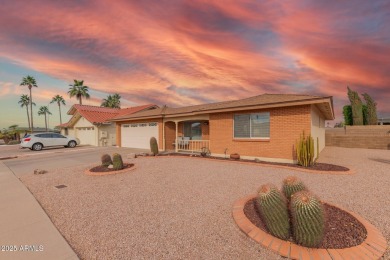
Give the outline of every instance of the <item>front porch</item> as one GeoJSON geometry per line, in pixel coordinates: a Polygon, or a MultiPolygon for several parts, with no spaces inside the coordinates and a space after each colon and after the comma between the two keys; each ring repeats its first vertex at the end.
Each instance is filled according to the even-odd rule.
{"type": "Polygon", "coordinates": [[[210,149],[209,132],[209,124],[208,115],[204,116],[198,117],[174,118],[176,119],[167,119],[163,123],[163,151],[188,152],[200,152],[204,149],[210,149]]]}

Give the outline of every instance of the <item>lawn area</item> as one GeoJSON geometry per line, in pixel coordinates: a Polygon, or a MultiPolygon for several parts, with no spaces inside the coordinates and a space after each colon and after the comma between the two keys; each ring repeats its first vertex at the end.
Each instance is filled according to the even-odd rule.
{"type": "MultiPolygon", "coordinates": [[[[302,179],[312,191],[324,200],[359,214],[378,228],[389,242],[390,238],[390,204],[388,198],[390,183],[390,151],[382,150],[355,149],[328,147],[321,154],[320,162],[335,164],[348,167],[356,172],[352,175],[336,175],[305,173],[293,170],[190,158],[160,157],[139,158],[127,161],[135,164],[138,169],[122,174],[102,176],[88,176],[83,173],[87,166],[53,170],[43,175],[27,175],[20,178],[41,204],[55,225],[79,256],[84,259],[192,259],[284,259],[263,248],[241,232],[232,219],[232,205],[238,199],[255,192],[261,184],[271,182],[279,186],[284,178],[289,175],[295,175],[302,179]],[[62,184],[68,187],[59,190],[53,186],[62,184]]],[[[390,258],[388,249],[383,258],[390,258]]]]}

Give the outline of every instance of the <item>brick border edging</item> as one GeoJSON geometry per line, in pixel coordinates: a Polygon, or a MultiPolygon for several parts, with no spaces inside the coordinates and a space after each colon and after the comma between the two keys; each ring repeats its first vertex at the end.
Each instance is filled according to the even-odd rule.
{"type": "Polygon", "coordinates": [[[247,162],[231,160],[222,160],[204,157],[188,156],[167,155],[169,156],[141,156],[137,158],[146,158],[150,157],[157,158],[181,157],[188,158],[196,159],[209,160],[220,162],[236,163],[250,165],[266,167],[272,167],[276,168],[287,169],[295,171],[311,173],[320,174],[342,175],[351,175],[355,174],[355,171],[349,168],[349,170],[347,171],[323,171],[306,169],[281,165],[268,164],[252,162],[247,162]]]}
{"type": "MultiPolygon", "coordinates": [[[[282,256],[292,259],[327,259],[331,260],[342,259],[379,259],[385,253],[387,246],[386,240],[378,229],[366,220],[357,214],[350,212],[339,207],[338,208],[350,214],[363,224],[367,231],[367,237],[362,243],[356,246],[342,249],[323,249],[307,248],[296,244],[289,241],[285,241],[275,237],[267,233],[256,226],[247,218],[244,212],[244,205],[250,200],[257,196],[253,194],[245,197],[239,200],[234,203],[232,215],[235,222],[241,231],[264,247],[269,249],[282,256]]],[[[336,206],[328,203],[329,205],[336,206]]]]}
{"type": "MultiPolygon", "coordinates": [[[[90,170],[91,168],[86,169],[84,172],[86,175],[93,176],[98,176],[113,175],[126,172],[129,171],[135,170],[136,168],[135,163],[132,167],[116,171],[104,172],[91,172],[90,170]]],[[[96,167],[95,165],[94,167],[96,167]]]]}

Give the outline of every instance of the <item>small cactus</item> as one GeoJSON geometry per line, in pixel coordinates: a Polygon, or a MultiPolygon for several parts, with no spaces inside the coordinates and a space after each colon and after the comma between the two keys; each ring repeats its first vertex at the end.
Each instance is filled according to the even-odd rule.
{"type": "Polygon", "coordinates": [[[283,194],[272,184],[265,184],[267,185],[262,185],[258,191],[258,194],[256,200],[257,207],[262,218],[269,232],[273,235],[279,238],[286,240],[290,237],[290,227],[288,209],[287,205],[287,201],[283,194]]]}
{"type": "Polygon", "coordinates": [[[298,178],[294,176],[289,176],[283,180],[282,190],[287,200],[290,200],[292,195],[297,192],[299,191],[306,190],[306,188],[303,182],[298,178]]]}
{"type": "Polygon", "coordinates": [[[101,157],[102,166],[108,167],[108,166],[112,164],[112,160],[110,156],[111,155],[105,154],[104,153],[101,157]]]}
{"type": "Polygon", "coordinates": [[[113,153],[113,169],[115,170],[119,170],[123,169],[123,163],[122,158],[120,154],[115,153],[114,155],[113,153]]]}
{"type": "Polygon", "coordinates": [[[151,153],[153,153],[153,155],[157,155],[159,153],[158,149],[158,145],[157,141],[155,137],[151,137],[150,140],[150,145],[151,153]]]}
{"type": "Polygon", "coordinates": [[[320,246],[324,236],[325,228],[325,214],[323,206],[320,200],[316,196],[311,193],[307,191],[301,191],[292,195],[290,206],[292,221],[293,239],[294,237],[295,242],[303,246],[310,247],[316,247],[320,246]]]}

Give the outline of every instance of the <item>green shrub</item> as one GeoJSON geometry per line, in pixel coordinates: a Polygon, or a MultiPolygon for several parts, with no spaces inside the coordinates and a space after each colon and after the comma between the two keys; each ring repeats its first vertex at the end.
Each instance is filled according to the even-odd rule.
{"type": "Polygon", "coordinates": [[[301,191],[294,194],[291,199],[290,206],[292,221],[293,237],[295,242],[303,246],[310,247],[318,247],[322,242],[325,230],[325,222],[324,209],[322,204],[320,200],[314,195],[307,191],[301,191]]]}
{"type": "Polygon", "coordinates": [[[306,190],[306,188],[304,184],[301,180],[294,176],[289,176],[283,180],[282,189],[283,192],[288,201],[289,200],[290,200],[292,195],[297,192],[299,191],[306,190]]]}
{"type": "Polygon", "coordinates": [[[153,153],[153,155],[157,155],[159,153],[158,149],[158,145],[157,141],[155,137],[151,137],[150,140],[150,145],[151,153],[153,153]]]}
{"type": "Polygon", "coordinates": [[[106,154],[103,154],[101,157],[102,166],[106,166],[107,167],[112,164],[113,164],[112,160],[110,155],[106,154]]]}
{"type": "Polygon", "coordinates": [[[304,132],[304,130],[299,140],[296,143],[296,152],[298,164],[305,167],[308,167],[314,164],[314,141],[312,137],[310,135],[306,137],[304,132]]]}
{"type": "Polygon", "coordinates": [[[122,158],[120,154],[114,153],[112,159],[113,157],[113,169],[115,170],[119,170],[123,169],[123,162],[122,158]]]}
{"type": "Polygon", "coordinates": [[[14,145],[22,143],[21,142],[17,140],[12,140],[8,142],[7,145],[14,145]]]}
{"type": "Polygon", "coordinates": [[[289,217],[288,212],[287,201],[283,194],[272,184],[267,184],[261,186],[258,192],[256,200],[256,204],[259,212],[269,232],[273,235],[279,238],[286,240],[290,237],[290,228],[289,217]]]}

